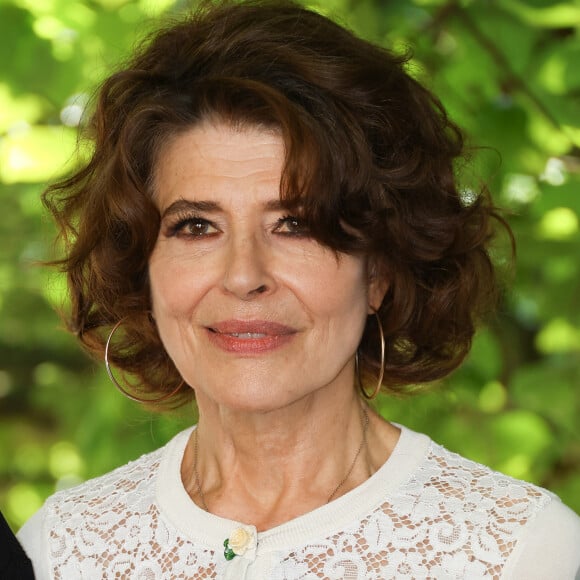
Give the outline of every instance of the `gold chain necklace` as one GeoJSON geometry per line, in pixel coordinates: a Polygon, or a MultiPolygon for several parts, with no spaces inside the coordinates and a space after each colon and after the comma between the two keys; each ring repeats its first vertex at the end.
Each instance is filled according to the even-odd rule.
{"type": "Polygon", "coordinates": [[[209,512],[204,496],[201,486],[200,479],[197,467],[198,455],[198,431],[196,426],[195,434],[194,449],[194,463],[193,467],[196,486],[198,495],[199,495],[203,509],[208,512],[209,512]]]}
{"type": "Polygon", "coordinates": [[[368,413],[366,407],[363,407],[363,429],[362,438],[360,444],[348,470],[344,477],[329,496],[326,503],[330,503],[330,502],[339,490],[346,482],[350,476],[354,468],[358,458],[362,450],[366,444],[366,439],[369,422],[369,418],[368,413]]]}
{"type": "MultiPolygon", "coordinates": [[[[334,489],[327,499],[326,503],[330,503],[330,502],[341,488],[346,482],[350,476],[361,453],[363,448],[366,446],[366,441],[369,422],[369,418],[366,406],[363,409],[363,428],[362,439],[348,470],[346,474],[334,489]]],[[[193,468],[196,487],[196,490],[200,498],[201,506],[205,511],[209,512],[202,489],[197,463],[198,459],[198,432],[196,427],[195,433],[194,446],[194,461],[193,468]]]]}

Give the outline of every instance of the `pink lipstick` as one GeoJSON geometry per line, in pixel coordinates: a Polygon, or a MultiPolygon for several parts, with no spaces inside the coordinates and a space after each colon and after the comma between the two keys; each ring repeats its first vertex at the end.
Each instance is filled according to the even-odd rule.
{"type": "Polygon", "coordinates": [[[263,353],[276,349],[289,342],[296,333],[295,329],[278,323],[259,320],[246,321],[240,320],[226,320],[207,327],[208,337],[213,344],[224,351],[244,355],[251,355],[263,353]]]}

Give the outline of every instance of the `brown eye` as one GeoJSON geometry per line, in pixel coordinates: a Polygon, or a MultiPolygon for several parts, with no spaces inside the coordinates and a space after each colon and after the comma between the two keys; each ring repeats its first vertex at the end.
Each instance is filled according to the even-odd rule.
{"type": "Polygon", "coordinates": [[[184,226],[183,230],[187,233],[194,236],[201,236],[205,235],[209,233],[212,227],[208,221],[201,219],[192,219],[187,222],[184,226]]]}
{"type": "Polygon", "coordinates": [[[300,218],[293,216],[286,216],[278,219],[275,229],[275,233],[297,236],[303,236],[309,233],[306,223],[300,218]]]}
{"type": "Polygon", "coordinates": [[[197,238],[213,235],[219,231],[212,222],[202,218],[196,217],[187,217],[180,220],[169,228],[169,235],[171,236],[197,238]]]}

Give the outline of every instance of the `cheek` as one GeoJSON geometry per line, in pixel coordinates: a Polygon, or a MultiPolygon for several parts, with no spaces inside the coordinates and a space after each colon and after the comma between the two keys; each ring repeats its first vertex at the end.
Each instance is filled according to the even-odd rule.
{"type": "Polygon", "coordinates": [[[163,266],[163,262],[155,258],[154,254],[149,262],[149,271],[150,297],[153,313],[156,319],[159,317],[162,311],[166,310],[165,303],[167,299],[167,290],[165,282],[167,279],[166,270],[163,266]]]}
{"type": "Polygon", "coordinates": [[[179,313],[187,309],[187,302],[193,300],[194,294],[188,290],[189,278],[185,273],[178,263],[159,257],[154,257],[150,260],[149,271],[152,309],[154,314],[157,318],[179,313]]]}
{"type": "Polygon", "coordinates": [[[363,319],[367,309],[368,293],[364,265],[359,259],[343,255],[338,263],[334,257],[327,257],[323,260],[315,261],[310,267],[303,269],[292,283],[296,289],[296,292],[311,312],[329,318],[337,318],[358,319],[362,315],[363,319]]]}
{"type": "Polygon", "coordinates": [[[177,361],[183,356],[183,347],[187,342],[184,337],[186,330],[186,324],[190,317],[190,313],[195,303],[195,296],[187,290],[187,282],[180,269],[166,261],[155,262],[151,261],[149,267],[152,311],[159,335],[166,351],[172,360],[177,361]]]}

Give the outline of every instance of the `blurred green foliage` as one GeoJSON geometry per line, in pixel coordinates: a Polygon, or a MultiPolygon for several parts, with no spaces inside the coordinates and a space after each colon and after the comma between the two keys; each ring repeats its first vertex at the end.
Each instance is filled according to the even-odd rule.
{"type": "MultiPolygon", "coordinates": [[[[468,361],[443,386],[411,399],[383,398],[378,402],[383,416],[427,433],[451,449],[517,477],[534,481],[555,491],[578,512],[580,506],[580,146],[580,1],[518,0],[304,0],[310,6],[332,16],[368,39],[414,53],[412,73],[431,86],[480,150],[475,151],[465,179],[466,193],[481,177],[488,182],[499,204],[506,208],[519,245],[517,272],[498,316],[478,335],[468,361]]],[[[0,508],[17,529],[54,490],[106,471],[161,444],[194,418],[192,408],[173,416],[154,416],[122,398],[108,383],[103,371],[81,354],[75,342],[62,331],[54,309],[63,305],[62,281],[34,264],[50,256],[53,228],[40,206],[39,195],[45,183],[65,172],[73,157],[76,127],[94,87],[162,15],[180,13],[189,3],[170,0],[0,0],[0,206],[3,212],[0,227],[0,508]]]]}

